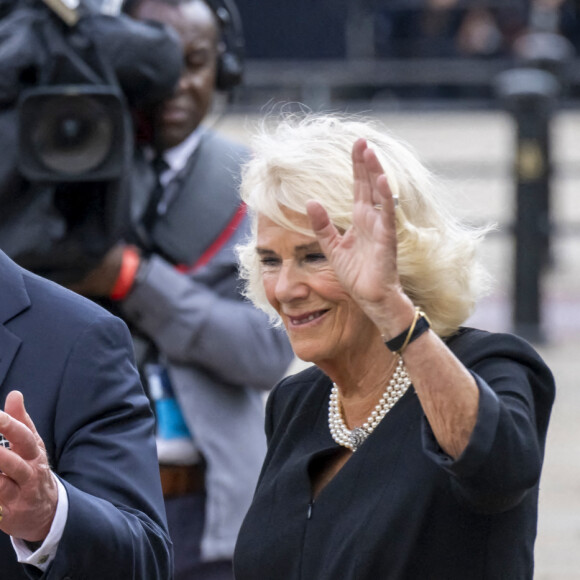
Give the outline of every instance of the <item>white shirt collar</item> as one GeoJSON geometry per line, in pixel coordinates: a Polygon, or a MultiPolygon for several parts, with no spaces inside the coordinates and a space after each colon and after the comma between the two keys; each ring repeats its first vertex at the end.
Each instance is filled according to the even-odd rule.
{"type": "Polygon", "coordinates": [[[177,145],[164,151],[163,156],[169,167],[168,171],[171,172],[171,178],[184,168],[187,162],[197,147],[205,130],[203,127],[199,126],[183,141],[177,145]]]}

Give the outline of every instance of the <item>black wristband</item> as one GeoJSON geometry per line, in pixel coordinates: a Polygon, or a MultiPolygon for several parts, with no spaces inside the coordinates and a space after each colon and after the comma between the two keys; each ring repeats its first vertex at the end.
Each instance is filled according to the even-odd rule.
{"type": "Polygon", "coordinates": [[[401,333],[392,339],[385,342],[386,347],[393,352],[400,354],[403,349],[429,329],[431,325],[429,319],[421,310],[417,309],[413,324],[401,333]]]}

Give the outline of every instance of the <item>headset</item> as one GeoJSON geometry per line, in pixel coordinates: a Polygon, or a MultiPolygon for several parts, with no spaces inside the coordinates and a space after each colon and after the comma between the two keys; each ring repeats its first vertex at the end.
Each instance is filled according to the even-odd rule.
{"type": "Polygon", "coordinates": [[[238,9],[233,0],[205,0],[216,16],[220,24],[224,49],[218,60],[218,65],[216,83],[216,88],[221,91],[229,91],[241,83],[243,77],[245,44],[241,17],[238,9]]]}
{"type": "MultiPolygon", "coordinates": [[[[221,35],[221,40],[224,46],[223,50],[218,58],[216,81],[216,90],[228,92],[241,83],[243,77],[245,45],[242,22],[239,10],[233,0],[201,0],[207,4],[214,14],[217,20],[221,35]]],[[[123,11],[130,13],[135,5],[139,4],[140,0],[123,0],[123,11]]]]}

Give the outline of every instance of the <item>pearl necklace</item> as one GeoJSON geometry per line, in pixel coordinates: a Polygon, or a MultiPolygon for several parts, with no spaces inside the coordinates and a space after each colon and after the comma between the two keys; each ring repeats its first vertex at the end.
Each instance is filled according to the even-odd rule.
{"type": "Polygon", "coordinates": [[[340,403],[338,386],[334,383],[333,384],[329,400],[329,411],[328,420],[330,432],[335,442],[340,445],[348,448],[355,452],[378,425],[385,416],[405,393],[411,384],[409,376],[400,356],[397,365],[390,381],[378,404],[364,423],[359,427],[349,430],[345,424],[340,403]]]}

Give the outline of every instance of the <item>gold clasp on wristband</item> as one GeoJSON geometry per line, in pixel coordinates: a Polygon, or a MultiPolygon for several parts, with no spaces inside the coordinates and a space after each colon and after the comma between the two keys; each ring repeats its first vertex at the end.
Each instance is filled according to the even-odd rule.
{"type": "Polygon", "coordinates": [[[431,327],[431,323],[428,317],[419,307],[415,307],[415,313],[411,324],[408,329],[404,331],[396,337],[390,340],[385,342],[386,346],[393,352],[398,355],[401,356],[409,344],[431,327]]]}

